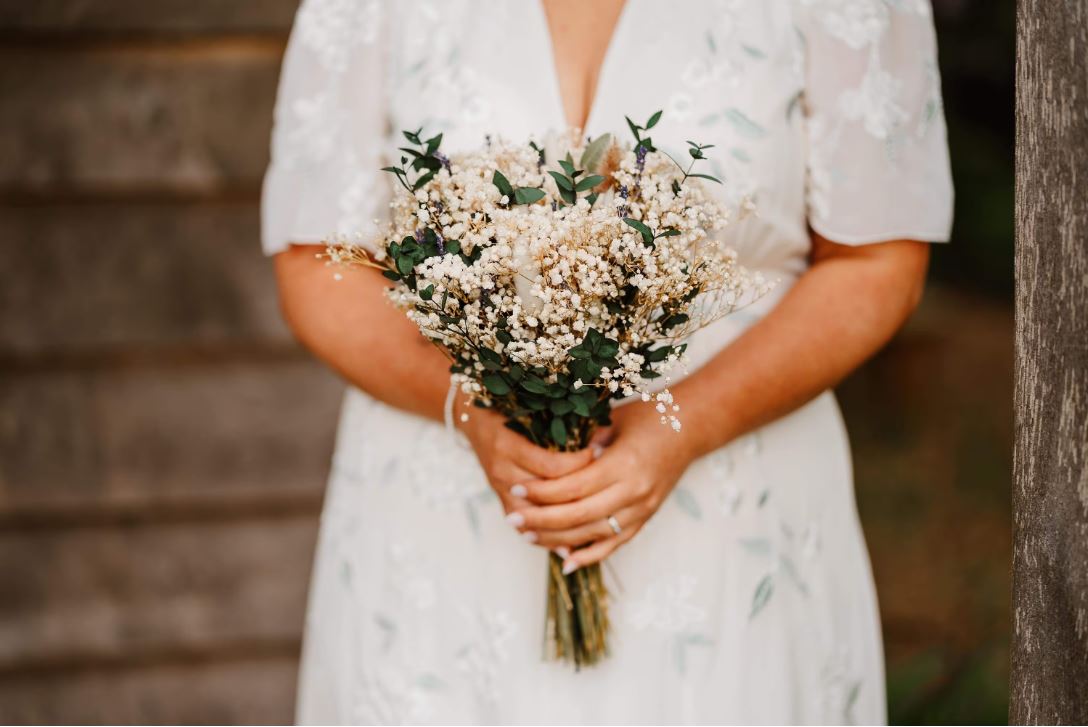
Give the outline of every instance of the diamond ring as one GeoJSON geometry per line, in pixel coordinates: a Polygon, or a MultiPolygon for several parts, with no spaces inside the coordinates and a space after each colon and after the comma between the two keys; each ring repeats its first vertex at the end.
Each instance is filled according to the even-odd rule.
{"type": "Polygon", "coordinates": [[[608,524],[614,533],[614,534],[618,535],[622,532],[622,528],[615,517],[616,516],[609,516],[607,519],[608,524]]]}

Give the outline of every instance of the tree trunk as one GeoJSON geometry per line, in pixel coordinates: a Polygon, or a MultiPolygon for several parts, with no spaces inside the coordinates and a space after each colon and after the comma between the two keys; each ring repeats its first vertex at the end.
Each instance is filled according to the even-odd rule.
{"type": "Polygon", "coordinates": [[[1088,0],[1019,0],[1017,55],[1016,314],[1016,434],[1014,460],[1013,636],[1010,720],[1011,724],[1088,723],[1088,243],[1088,0]]]}

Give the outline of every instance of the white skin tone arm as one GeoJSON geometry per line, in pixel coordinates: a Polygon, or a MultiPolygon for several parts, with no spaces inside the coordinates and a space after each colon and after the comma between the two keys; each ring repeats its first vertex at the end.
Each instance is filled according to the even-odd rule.
{"type": "MultiPolygon", "coordinates": [[[[837,383],[884,345],[906,320],[921,298],[929,252],[928,243],[904,240],[855,247],[839,245],[813,235],[812,264],[771,312],[690,376],[672,387],[685,425],[679,435],[661,424],[653,406],[636,402],[616,410],[612,427],[597,439],[608,446],[595,462],[589,452],[570,454],[547,452],[503,427],[496,414],[471,408],[468,423],[461,424],[508,514],[508,521],[531,541],[565,554],[567,571],[600,560],[633,537],[652,516],[692,461],[740,436],[801,406],[837,383]],[[615,515],[623,531],[615,536],[605,519],[615,515]]],[[[320,248],[299,246],[275,256],[284,315],[303,344],[360,389],[391,405],[439,421],[449,384],[447,361],[381,293],[387,283],[376,270],[349,271],[341,282],[332,281],[332,272],[313,255],[320,248]]],[[[458,414],[466,410],[464,400],[458,400],[458,414]]]]}

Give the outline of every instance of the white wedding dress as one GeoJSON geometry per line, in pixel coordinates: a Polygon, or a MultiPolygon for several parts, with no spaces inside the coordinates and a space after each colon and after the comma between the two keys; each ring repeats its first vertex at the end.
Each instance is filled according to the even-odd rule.
{"type": "MultiPolygon", "coordinates": [[[[508,524],[476,461],[443,426],[383,405],[357,389],[347,390],[314,568],[299,689],[298,720],[309,723],[879,723],[886,719],[881,636],[872,575],[855,506],[849,448],[832,393],[696,462],[643,531],[612,557],[605,577],[613,597],[613,653],[603,664],[577,673],[565,665],[542,661],[547,551],[524,542],[508,524]]],[[[653,137],[659,147],[684,153],[686,138],[716,145],[709,152],[729,203],[752,194],[759,213],[727,230],[745,265],[782,280],[774,296],[695,335],[691,348],[694,369],[764,314],[806,269],[811,227],[833,241],[853,245],[902,238],[944,242],[949,235],[952,194],[932,17],[928,0],[628,0],[607,52],[585,132],[626,134],[625,114],[638,121],[665,110],[653,137]]],[[[379,170],[406,128],[443,133],[447,152],[480,145],[488,133],[519,141],[565,125],[546,20],[537,0],[400,2],[303,0],[285,59],[263,209],[265,252],[276,253],[291,243],[320,242],[334,232],[373,234],[392,187],[379,170]]]]}

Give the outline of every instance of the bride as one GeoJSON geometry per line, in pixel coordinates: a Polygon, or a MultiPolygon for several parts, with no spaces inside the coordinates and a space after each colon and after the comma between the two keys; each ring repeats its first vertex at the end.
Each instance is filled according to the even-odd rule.
{"type": "Polygon", "coordinates": [[[831,388],[890,339],[922,295],[929,243],[948,239],[952,192],[929,0],[593,0],[445,1],[303,0],[285,59],[263,204],[263,245],[275,258],[284,314],[300,340],[350,384],[344,402],[313,575],[298,696],[298,720],[309,723],[879,723],[886,719],[882,646],[872,575],[855,507],[848,442],[831,388]],[[394,155],[400,128],[442,132],[447,150],[477,148],[488,134],[519,141],[575,126],[590,136],[625,133],[624,115],[645,119],[659,107],[665,111],[653,137],[659,149],[684,151],[686,138],[709,144],[724,203],[753,197],[759,214],[730,225],[727,240],[747,267],[780,281],[773,295],[693,336],[690,372],[672,385],[685,423],[680,435],[661,429],[656,410],[638,401],[618,407],[606,442],[580,453],[546,452],[504,428],[498,416],[474,409],[450,391],[447,362],[383,296],[384,280],[371,269],[353,271],[336,284],[314,246],[336,231],[374,237],[391,189],[379,168],[394,155]],[[542,659],[547,550],[563,553],[569,569],[605,560],[613,622],[612,653],[602,664],[580,671],[542,659]]]}

